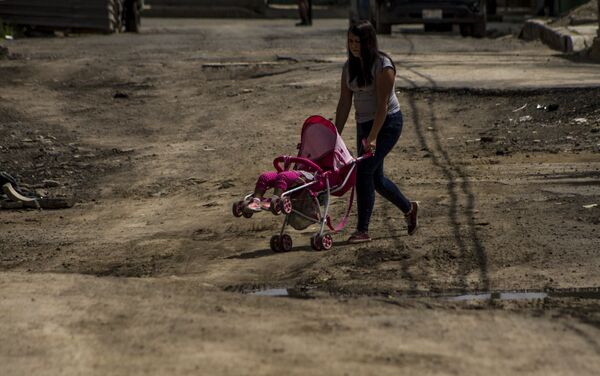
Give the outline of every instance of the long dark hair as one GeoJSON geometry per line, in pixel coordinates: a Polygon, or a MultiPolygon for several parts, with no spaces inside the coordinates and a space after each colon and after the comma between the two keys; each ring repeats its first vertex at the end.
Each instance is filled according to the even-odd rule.
{"type": "Polygon", "coordinates": [[[359,87],[369,86],[374,80],[372,69],[375,63],[380,56],[384,56],[391,60],[395,71],[395,65],[389,56],[379,50],[375,28],[368,20],[361,20],[352,25],[348,30],[348,34],[352,34],[358,37],[360,41],[361,59],[353,56],[348,48],[348,67],[349,81],[352,82],[355,78],[359,87]],[[363,63],[362,65],[361,58],[363,63]]]}

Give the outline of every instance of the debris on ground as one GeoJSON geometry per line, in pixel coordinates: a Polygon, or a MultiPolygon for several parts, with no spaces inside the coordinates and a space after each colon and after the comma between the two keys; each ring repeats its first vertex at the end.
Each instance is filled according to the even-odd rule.
{"type": "Polygon", "coordinates": [[[9,51],[7,47],[0,46],[0,59],[9,58],[10,56],[9,51]]]}
{"type": "Polygon", "coordinates": [[[114,99],[129,99],[129,95],[126,93],[117,91],[113,96],[114,99]]]}
{"type": "Polygon", "coordinates": [[[528,104],[527,103],[522,106],[513,110],[513,112],[518,112],[526,108],[528,104]]]}
{"type": "Polygon", "coordinates": [[[532,121],[533,119],[533,117],[529,115],[524,115],[526,116],[523,116],[519,118],[519,122],[525,122],[532,121]]]}
{"type": "Polygon", "coordinates": [[[539,110],[543,110],[549,112],[555,111],[559,108],[558,104],[551,104],[545,105],[539,104],[535,107],[539,110]]]}
{"type": "MultiPolygon", "coordinates": [[[[0,171],[0,186],[2,190],[0,194],[0,209],[18,209],[25,208],[48,209],[61,209],[73,207],[74,203],[73,199],[63,198],[49,198],[38,195],[19,186],[15,178],[6,172],[0,171]]],[[[55,183],[61,184],[51,180],[45,180],[42,185],[50,185],[54,186],[55,183]]]]}

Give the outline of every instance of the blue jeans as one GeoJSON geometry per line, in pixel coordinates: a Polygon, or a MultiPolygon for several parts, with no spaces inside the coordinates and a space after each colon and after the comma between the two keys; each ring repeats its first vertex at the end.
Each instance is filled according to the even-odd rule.
{"type": "MultiPolygon", "coordinates": [[[[384,159],[393,148],[401,136],[403,121],[402,113],[400,111],[387,116],[377,138],[375,155],[362,161],[358,164],[356,188],[357,195],[358,217],[357,230],[367,232],[375,201],[375,191],[393,204],[405,213],[409,212],[411,208],[411,203],[402,193],[396,185],[385,176],[383,171],[384,159]]],[[[368,136],[373,124],[373,121],[366,122],[357,124],[357,132],[358,154],[359,156],[363,154],[362,140],[368,136]]]]}

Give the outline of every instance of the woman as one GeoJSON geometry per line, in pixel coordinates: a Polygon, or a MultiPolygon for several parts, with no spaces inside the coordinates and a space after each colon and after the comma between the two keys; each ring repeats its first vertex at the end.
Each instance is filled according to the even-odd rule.
{"type": "Polygon", "coordinates": [[[360,21],[348,29],[348,59],[343,69],[341,83],[341,93],[337,108],[335,124],[340,135],[346,122],[354,99],[355,115],[357,123],[357,139],[359,156],[370,149],[374,152],[374,156],[364,160],[358,165],[356,189],[357,187],[358,219],[356,232],[351,235],[348,242],[354,243],[370,241],[368,227],[375,200],[375,191],[398,207],[404,213],[408,228],[408,234],[413,235],[417,228],[418,203],[407,199],[393,182],[384,176],[383,169],[384,159],[400,138],[403,125],[403,119],[398,100],[395,94],[395,66],[390,57],[378,49],[375,28],[367,21],[360,21]]]}

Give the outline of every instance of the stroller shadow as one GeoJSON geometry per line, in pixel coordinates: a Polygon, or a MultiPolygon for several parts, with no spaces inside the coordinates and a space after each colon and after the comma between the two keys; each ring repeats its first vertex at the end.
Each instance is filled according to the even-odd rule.
{"type": "Polygon", "coordinates": [[[264,257],[275,256],[285,253],[298,252],[312,252],[312,248],[309,246],[300,246],[298,247],[293,247],[291,251],[285,252],[274,252],[269,248],[256,250],[226,257],[226,259],[252,259],[264,257]]]}
{"type": "Polygon", "coordinates": [[[293,247],[291,251],[285,252],[274,252],[269,248],[261,249],[229,256],[224,259],[254,259],[264,257],[275,256],[283,253],[298,252],[319,252],[324,253],[331,252],[335,252],[337,247],[342,247],[355,246],[363,244],[369,244],[375,241],[382,240],[399,239],[397,238],[409,236],[407,235],[402,235],[393,235],[385,236],[373,237],[371,242],[363,243],[351,243],[347,240],[335,242],[333,248],[327,251],[314,251],[311,246],[306,245],[304,246],[293,247]]]}

